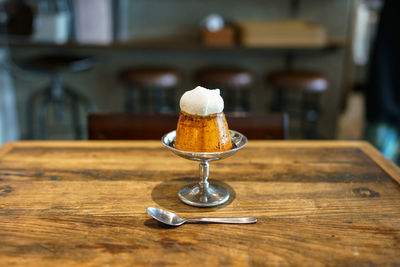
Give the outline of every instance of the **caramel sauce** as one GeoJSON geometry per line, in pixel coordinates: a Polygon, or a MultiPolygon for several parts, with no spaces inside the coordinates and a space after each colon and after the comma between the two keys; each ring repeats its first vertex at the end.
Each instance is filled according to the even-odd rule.
{"type": "Polygon", "coordinates": [[[176,134],[175,145],[176,148],[182,150],[196,152],[216,152],[228,150],[232,148],[232,144],[227,123],[224,113],[222,112],[205,116],[188,114],[182,111],[181,110],[178,122],[176,134]]]}

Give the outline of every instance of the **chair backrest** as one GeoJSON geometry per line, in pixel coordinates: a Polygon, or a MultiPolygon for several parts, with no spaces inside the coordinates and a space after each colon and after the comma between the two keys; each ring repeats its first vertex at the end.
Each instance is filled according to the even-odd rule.
{"type": "MultiPolygon", "coordinates": [[[[88,116],[88,121],[89,139],[96,140],[121,140],[144,139],[159,139],[165,134],[175,129],[177,125],[179,114],[159,114],[147,113],[143,114],[127,113],[95,113],[88,116]]],[[[236,130],[244,134],[250,139],[287,139],[288,119],[287,115],[278,113],[264,114],[255,114],[247,113],[231,114],[227,113],[226,116],[228,123],[230,129],[236,130]]]]}
{"type": "Polygon", "coordinates": [[[165,134],[177,128],[178,114],[171,114],[135,113],[94,113],[88,115],[88,129],[89,131],[88,135],[89,139],[100,140],[117,140],[146,139],[160,139],[165,134]]]}
{"type": "Polygon", "coordinates": [[[287,139],[288,137],[289,119],[288,114],[284,113],[229,113],[225,115],[230,129],[238,131],[245,135],[249,139],[287,139]]]}

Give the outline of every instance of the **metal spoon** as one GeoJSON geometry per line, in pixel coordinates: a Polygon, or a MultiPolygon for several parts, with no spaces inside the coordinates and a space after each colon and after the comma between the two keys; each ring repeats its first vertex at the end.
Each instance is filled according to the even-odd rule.
{"type": "Polygon", "coordinates": [[[152,207],[148,207],[147,210],[148,214],[158,221],[171,226],[179,226],[187,222],[197,222],[220,223],[230,223],[237,224],[235,223],[241,224],[256,223],[258,218],[253,217],[231,218],[186,218],[184,219],[171,212],[158,208],[152,207]]]}

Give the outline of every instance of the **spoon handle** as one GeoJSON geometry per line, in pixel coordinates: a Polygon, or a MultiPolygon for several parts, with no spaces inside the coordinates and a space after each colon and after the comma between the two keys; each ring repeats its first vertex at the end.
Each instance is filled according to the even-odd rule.
{"type": "Polygon", "coordinates": [[[242,224],[255,223],[257,222],[257,218],[253,217],[243,217],[239,218],[186,218],[185,221],[188,222],[199,222],[218,223],[223,223],[242,224]]]}

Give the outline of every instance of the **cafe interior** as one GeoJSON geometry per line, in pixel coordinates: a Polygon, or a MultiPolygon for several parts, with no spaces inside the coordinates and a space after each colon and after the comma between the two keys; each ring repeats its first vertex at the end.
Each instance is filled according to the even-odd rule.
{"type": "Polygon", "coordinates": [[[179,102],[183,93],[198,86],[220,89],[225,104],[224,109],[230,127],[244,132],[249,139],[324,140],[367,140],[398,165],[400,160],[400,103],[399,86],[400,38],[396,31],[400,23],[394,11],[400,5],[394,0],[235,0],[231,1],[127,0],[0,0],[0,144],[18,140],[161,139],[162,133],[175,128],[180,109],[179,102]]]}
{"type": "Polygon", "coordinates": [[[400,33],[400,0],[0,0],[0,266],[348,266],[400,266],[400,33]]]}

